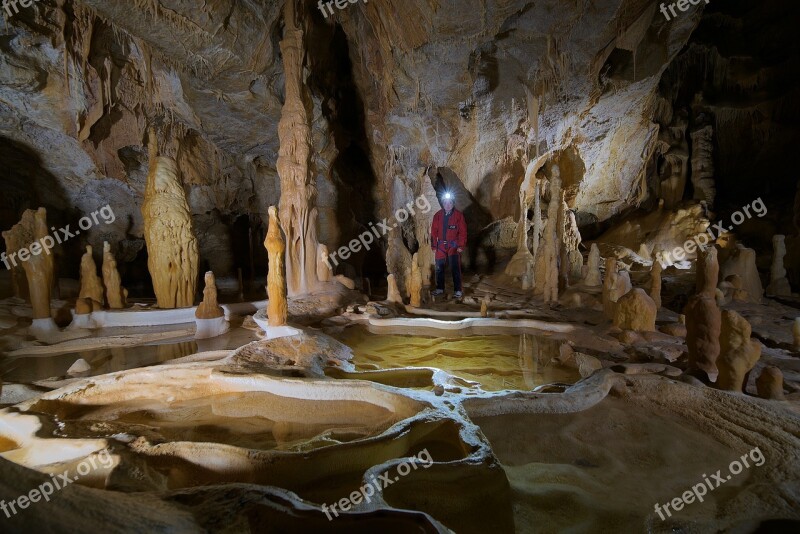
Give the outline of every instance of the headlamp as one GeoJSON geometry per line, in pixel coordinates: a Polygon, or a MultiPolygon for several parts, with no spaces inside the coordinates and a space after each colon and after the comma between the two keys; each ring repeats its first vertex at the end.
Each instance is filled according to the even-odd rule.
{"type": "Polygon", "coordinates": [[[453,197],[451,193],[446,191],[443,197],[444,200],[452,200],[453,197]]]}

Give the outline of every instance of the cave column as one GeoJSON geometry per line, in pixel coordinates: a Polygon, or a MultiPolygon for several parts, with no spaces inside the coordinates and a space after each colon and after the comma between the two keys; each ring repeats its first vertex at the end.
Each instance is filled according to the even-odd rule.
{"type": "Polygon", "coordinates": [[[280,42],[285,74],[285,100],[278,129],[280,144],[277,168],[281,183],[281,195],[279,209],[281,224],[286,235],[286,272],[289,295],[305,294],[314,290],[318,284],[316,272],[317,239],[316,232],[316,210],[313,206],[316,192],[309,170],[312,146],[311,132],[303,74],[305,51],[303,47],[304,35],[297,22],[294,0],[287,0],[284,9],[285,26],[284,39],[280,42]]]}

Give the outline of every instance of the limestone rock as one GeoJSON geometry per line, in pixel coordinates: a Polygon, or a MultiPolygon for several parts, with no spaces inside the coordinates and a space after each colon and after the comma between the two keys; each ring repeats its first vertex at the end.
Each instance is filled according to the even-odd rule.
{"type": "Polygon", "coordinates": [[[696,265],[696,285],[697,293],[702,295],[711,297],[716,295],[719,273],[718,253],[715,247],[710,247],[704,251],[701,251],[696,265]]]}
{"type": "Polygon", "coordinates": [[[217,287],[216,286],[214,273],[210,271],[205,273],[204,282],[205,280],[205,287],[203,293],[203,300],[198,306],[195,312],[195,317],[199,319],[211,319],[224,317],[224,309],[218,303],[217,287]]]}
{"type": "Polygon", "coordinates": [[[106,241],[104,245],[102,270],[106,299],[110,309],[121,309],[125,307],[127,298],[127,290],[122,287],[121,280],[117,267],[117,263],[115,258],[111,251],[110,244],[106,241]]]}
{"type": "Polygon", "coordinates": [[[750,339],[751,331],[751,326],[748,321],[736,312],[731,310],[724,310],[722,314],[722,323],[720,341],[720,354],[717,364],[719,371],[717,382],[719,388],[730,391],[741,392],[746,375],[755,365],[761,356],[761,345],[758,341],[750,339]]]}
{"type": "Polygon", "coordinates": [[[268,304],[267,311],[269,326],[279,327],[287,324],[288,311],[287,294],[287,285],[284,262],[286,245],[281,230],[281,226],[276,207],[270,206],[268,210],[269,216],[269,224],[268,231],[265,241],[265,246],[268,252],[269,268],[267,279],[268,304]]]}
{"type": "Polygon", "coordinates": [[[73,363],[67,371],[67,375],[75,377],[86,376],[91,370],[91,365],[87,361],[82,358],[80,358],[73,363]]]}
{"type": "Polygon", "coordinates": [[[613,325],[623,330],[646,331],[655,331],[655,324],[658,307],[654,301],[647,294],[643,289],[635,288],[617,300],[614,309],[613,325]]]}
{"type": "Polygon", "coordinates": [[[354,290],[356,286],[355,281],[348,277],[340,274],[335,276],[334,279],[345,287],[350,290],[354,290]]]}
{"type": "Polygon", "coordinates": [[[772,400],[784,400],[783,383],[783,375],[780,369],[774,366],[766,366],[759,375],[756,381],[757,390],[759,397],[772,400]]]}
{"type": "Polygon", "coordinates": [[[152,278],[154,290],[159,308],[169,309],[193,306],[198,272],[198,243],[192,228],[192,219],[184,189],[178,176],[178,168],[175,160],[169,157],[159,156],[154,133],[150,131],[150,165],[142,210],[144,221],[144,234],[148,256],[148,267],[152,278]]]}

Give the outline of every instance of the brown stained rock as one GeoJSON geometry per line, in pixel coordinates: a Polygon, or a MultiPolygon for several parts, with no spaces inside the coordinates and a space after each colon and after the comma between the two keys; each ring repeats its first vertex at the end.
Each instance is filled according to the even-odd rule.
{"type": "Polygon", "coordinates": [[[783,383],[783,375],[780,369],[774,366],[767,366],[761,372],[756,381],[757,390],[759,397],[772,400],[784,400],[783,383]]]}
{"type": "Polygon", "coordinates": [[[388,290],[387,297],[387,301],[399,304],[403,304],[403,300],[397,285],[396,278],[394,274],[390,274],[387,276],[388,290]]]}
{"type": "Polygon", "coordinates": [[[205,287],[203,293],[203,300],[198,306],[195,313],[195,317],[199,319],[212,319],[224,317],[224,309],[218,305],[217,289],[213,272],[210,271],[205,273],[205,287]]]}
{"type": "Polygon", "coordinates": [[[270,326],[286,326],[288,314],[287,291],[287,283],[284,264],[286,247],[276,206],[270,206],[268,211],[269,215],[269,224],[268,231],[265,241],[265,246],[268,252],[269,268],[267,279],[268,300],[267,313],[270,326]]]}
{"type": "Polygon", "coordinates": [[[720,342],[720,356],[716,363],[720,373],[717,380],[717,386],[721,389],[738,392],[742,391],[745,378],[747,374],[755,365],[761,354],[761,346],[759,342],[750,338],[751,332],[751,326],[748,321],[736,312],[731,310],[724,310],[722,316],[720,342]]]}
{"type": "Polygon", "coordinates": [[[639,332],[648,331],[655,331],[655,322],[658,308],[652,298],[650,298],[644,290],[640,288],[635,288],[620,298],[616,303],[614,310],[614,314],[613,325],[624,330],[631,330],[639,332]]]}
{"type": "Polygon", "coordinates": [[[110,309],[121,309],[126,306],[127,290],[121,286],[121,279],[117,267],[117,263],[115,258],[111,251],[110,244],[104,241],[103,261],[102,270],[106,299],[110,309]]]}
{"type": "Polygon", "coordinates": [[[91,299],[87,298],[77,298],[75,306],[75,311],[76,315],[87,315],[95,311],[94,307],[94,303],[91,299]]]}
{"type": "Polygon", "coordinates": [[[685,324],[679,323],[673,323],[665,325],[658,328],[660,332],[676,337],[685,338],[687,335],[687,329],[685,324]]]}

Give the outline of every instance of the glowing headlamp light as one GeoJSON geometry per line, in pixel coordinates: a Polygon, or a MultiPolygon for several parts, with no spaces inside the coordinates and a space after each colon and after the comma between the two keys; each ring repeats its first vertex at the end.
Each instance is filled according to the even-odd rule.
{"type": "Polygon", "coordinates": [[[450,192],[445,192],[444,196],[443,197],[444,200],[452,200],[453,196],[450,192]]]}

